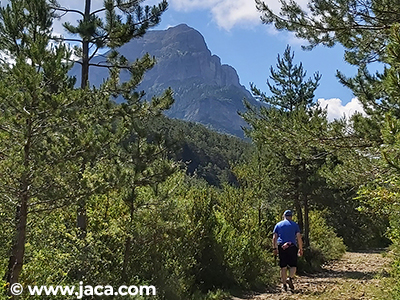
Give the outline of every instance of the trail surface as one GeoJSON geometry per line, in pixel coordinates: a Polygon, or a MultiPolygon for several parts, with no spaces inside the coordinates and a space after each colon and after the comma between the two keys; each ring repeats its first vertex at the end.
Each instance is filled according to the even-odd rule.
{"type": "Polygon", "coordinates": [[[318,299],[335,300],[366,300],[387,299],[388,291],[392,288],[386,279],[389,269],[389,258],[385,257],[378,251],[370,252],[347,252],[341,260],[333,262],[324,266],[323,271],[319,273],[305,276],[297,276],[295,280],[295,292],[283,292],[280,285],[273,290],[265,293],[250,295],[246,297],[240,298],[233,297],[232,300],[289,300],[293,299],[300,300],[314,300],[318,299]]]}

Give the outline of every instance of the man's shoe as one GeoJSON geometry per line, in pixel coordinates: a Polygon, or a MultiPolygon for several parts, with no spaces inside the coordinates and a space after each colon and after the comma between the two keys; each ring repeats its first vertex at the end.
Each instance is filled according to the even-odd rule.
{"type": "Polygon", "coordinates": [[[290,289],[293,291],[294,289],[293,281],[292,278],[288,278],[287,280],[287,284],[288,284],[290,289]]]}
{"type": "Polygon", "coordinates": [[[285,284],[282,285],[282,290],[286,292],[287,292],[287,285],[285,284]]]}

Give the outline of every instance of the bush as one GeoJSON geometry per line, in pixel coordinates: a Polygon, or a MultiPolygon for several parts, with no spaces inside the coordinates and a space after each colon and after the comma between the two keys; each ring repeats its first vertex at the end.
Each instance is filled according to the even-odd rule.
{"type": "Polygon", "coordinates": [[[321,270],[321,268],[325,261],[325,259],[321,249],[315,248],[313,246],[309,246],[311,247],[304,249],[304,251],[303,255],[298,261],[298,273],[310,273],[315,272],[321,270]]]}
{"type": "MultiPolygon", "coordinates": [[[[164,300],[217,300],[228,299],[225,291],[233,289],[251,289],[265,286],[273,280],[273,257],[265,246],[270,240],[258,211],[253,205],[254,199],[250,194],[242,195],[240,189],[227,185],[220,189],[209,186],[202,181],[188,179],[184,174],[180,173],[154,188],[137,188],[135,203],[135,212],[131,214],[121,195],[115,192],[101,196],[93,197],[87,200],[88,232],[84,240],[79,239],[75,226],[76,210],[74,206],[67,207],[42,214],[30,214],[32,225],[27,237],[25,264],[19,280],[24,285],[59,285],[77,286],[79,281],[84,281],[85,285],[103,285],[110,284],[117,286],[122,284],[137,285],[154,285],[158,289],[155,299],[164,300]],[[124,268],[127,274],[122,275],[124,268]]],[[[8,260],[6,255],[8,247],[3,246],[3,259],[0,263],[0,273],[4,274],[8,260]]],[[[8,298],[3,294],[4,286],[0,291],[0,300],[8,298]]],[[[38,296],[31,299],[42,299],[38,296]]],[[[110,299],[118,299],[112,295],[110,299]]]]}
{"type": "Polygon", "coordinates": [[[231,297],[228,293],[221,290],[217,290],[215,291],[211,291],[206,294],[203,294],[198,291],[194,293],[194,294],[191,299],[194,300],[226,300],[231,299],[231,297]]]}
{"type": "Polygon", "coordinates": [[[231,277],[236,286],[247,289],[257,289],[270,283],[273,277],[272,274],[273,264],[272,257],[264,245],[270,241],[270,237],[265,230],[265,224],[259,220],[259,211],[255,208],[253,195],[244,193],[239,189],[226,185],[223,190],[219,195],[219,202],[215,212],[217,225],[215,232],[216,239],[223,250],[223,260],[229,271],[231,277]]]}
{"type": "Polygon", "coordinates": [[[202,191],[198,190],[186,193],[185,198],[187,202],[186,214],[188,214],[187,230],[192,238],[191,245],[195,245],[193,255],[195,262],[191,272],[195,278],[196,288],[204,293],[218,289],[228,290],[234,288],[254,289],[266,285],[271,281],[272,259],[264,246],[266,235],[263,227],[258,224],[258,211],[252,207],[252,199],[242,196],[237,188],[225,185],[222,191],[210,187],[202,191]]]}
{"type": "Polygon", "coordinates": [[[396,283],[393,288],[392,293],[393,299],[400,299],[400,218],[399,220],[400,215],[400,211],[395,211],[391,217],[390,222],[390,227],[388,231],[388,235],[393,243],[391,246],[392,251],[394,252],[393,259],[391,275],[396,283]]]}
{"type": "Polygon", "coordinates": [[[323,218],[324,212],[318,211],[311,211],[309,215],[310,227],[310,247],[304,251],[304,256],[299,262],[299,271],[308,272],[319,270],[323,264],[329,261],[338,259],[342,257],[346,250],[346,247],[343,242],[343,239],[337,236],[333,228],[327,224],[326,220],[323,218]]]}

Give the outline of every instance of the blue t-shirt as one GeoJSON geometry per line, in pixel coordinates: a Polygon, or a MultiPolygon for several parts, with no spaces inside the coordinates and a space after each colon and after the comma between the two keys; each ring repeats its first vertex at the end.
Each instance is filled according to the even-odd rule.
{"type": "Polygon", "coordinates": [[[282,222],[277,223],[273,231],[274,234],[275,232],[278,236],[278,241],[277,239],[278,244],[282,245],[288,242],[290,242],[296,245],[296,236],[299,231],[300,233],[300,229],[297,223],[293,221],[285,219],[286,220],[280,221],[282,222]]]}

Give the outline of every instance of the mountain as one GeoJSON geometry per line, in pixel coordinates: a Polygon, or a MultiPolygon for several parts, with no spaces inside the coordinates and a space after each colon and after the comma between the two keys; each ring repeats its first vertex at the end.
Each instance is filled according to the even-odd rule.
{"type": "MultiPolygon", "coordinates": [[[[175,103],[166,115],[172,118],[182,119],[199,123],[218,131],[243,137],[242,127],[247,125],[236,112],[244,110],[243,100],[246,99],[256,106],[257,102],[246,88],[240,84],[238,74],[234,68],[221,62],[219,57],[211,54],[202,35],[194,29],[184,24],[164,30],[158,30],[148,31],[143,37],[134,39],[117,50],[129,60],[133,61],[148,52],[157,59],[157,65],[146,74],[138,89],[146,91],[148,97],[162,93],[166,88],[171,87],[174,91],[175,103]]],[[[91,68],[89,80],[90,84],[98,86],[108,74],[105,68],[91,68]]],[[[79,67],[72,71],[79,81],[79,67]]],[[[101,62],[104,58],[93,58],[93,63],[101,62]]],[[[129,78],[127,73],[125,79],[129,78]]]]}

